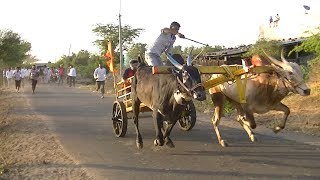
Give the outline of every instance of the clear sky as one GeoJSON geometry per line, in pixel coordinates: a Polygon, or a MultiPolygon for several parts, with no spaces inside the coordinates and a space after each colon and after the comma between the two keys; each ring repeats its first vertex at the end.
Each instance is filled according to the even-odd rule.
{"type": "MultiPolygon", "coordinates": [[[[227,47],[254,43],[257,39],[259,31],[259,26],[263,24],[267,25],[270,16],[274,16],[278,13],[283,21],[287,23],[288,31],[295,26],[288,26],[304,19],[298,18],[303,16],[305,11],[302,5],[307,5],[311,7],[309,15],[320,13],[320,0],[218,0],[201,0],[193,1],[171,0],[121,0],[121,6],[122,24],[130,25],[134,28],[144,28],[145,30],[135,42],[147,43],[152,42],[158,35],[161,28],[169,26],[172,21],[178,21],[181,25],[180,32],[184,34],[188,38],[211,45],[223,45],[227,47]]],[[[9,29],[20,34],[22,38],[32,43],[32,50],[31,54],[44,62],[52,61],[53,62],[63,55],[68,55],[69,48],[71,43],[71,52],[77,53],[79,50],[84,49],[94,53],[98,53],[98,49],[91,43],[98,38],[93,34],[92,30],[95,24],[100,23],[106,24],[111,23],[118,24],[118,16],[120,8],[120,0],[0,0],[1,9],[0,14],[0,30],[9,29]]],[[[199,45],[184,39],[178,38],[175,45],[190,46],[192,45],[199,46],[199,45]]],[[[320,25],[320,17],[318,21],[320,25]]]]}

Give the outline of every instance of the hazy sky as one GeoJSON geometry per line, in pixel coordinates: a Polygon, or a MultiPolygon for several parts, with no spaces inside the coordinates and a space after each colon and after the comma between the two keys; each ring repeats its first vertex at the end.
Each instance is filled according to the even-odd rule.
{"type": "MultiPolygon", "coordinates": [[[[180,32],[189,38],[211,45],[224,45],[229,48],[237,45],[254,43],[257,39],[259,31],[259,26],[263,24],[267,25],[270,16],[275,16],[278,12],[284,24],[288,25],[288,31],[296,26],[289,26],[305,20],[296,17],[304,16],[304,10],[303,5],[309,5],[311,8],[308,15],[313,15],[320,12],[320,0],[314,0],[223,0],[218,1],[214,0],[201,0],[193,1],[171,0],[121,0],[122,25],[130,25],[134,28],[144,28],[145,30],[135,42],[148,43],[154,40],[158,35],[161,28],[169,26],[172,21],[178,21],[181,25],[180,32]]],[[[120,8],[120,0],[10,0],[0,0],[1,9],[0,14],[0,30],[9,29],[20,34],[22,38],[32,43],[32,54],[42,61],[54,61],[63,55],[68,55],[69,47],[71,43],[71,51],[76,53],[82,49],[88,50],[93,53],[98,53],[98,49],[91,43],[98,38],[92,32],[94,25],[98,23],[106,24],[111,23],[118,24],[118,16],[120,8]]],[[[199,45],[184,39],[178,38],[175,45],[189,46],[192,45],[199,46],[199,45]]]]}

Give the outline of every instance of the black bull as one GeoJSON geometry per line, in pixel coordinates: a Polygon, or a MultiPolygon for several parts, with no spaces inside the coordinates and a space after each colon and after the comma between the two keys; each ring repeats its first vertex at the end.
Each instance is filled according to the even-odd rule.
{"type": "Polygon", "coordinates": [[[173,127],[176,123],[182,112],[186,107],[187,103],[192,100],[192,98],[202,101],[206,99],[205,90],[201,83],[200,73],[199,73],[198,69],[192,66],[188,66],[176,65],[173,63],[178,70],[179,71],[174,70],[172,74],[152,74],[152,67],[144,66],[140,67],[135,74],[132,85],[132,105],[137,136],[136,139],[136,145],[140,150],[143,146],[142,137],[139,130],[139,122],[138,117],[140,104],[143,103],[153,111],[153,117],[156,133],[156,138],[154,141],[154,146],[162,146],[165,144],[170,147],[175,147],[172,141],[169,137],[173,127]],[[164,120],[167,122],[167,126],[163,127],[164,120]]]}

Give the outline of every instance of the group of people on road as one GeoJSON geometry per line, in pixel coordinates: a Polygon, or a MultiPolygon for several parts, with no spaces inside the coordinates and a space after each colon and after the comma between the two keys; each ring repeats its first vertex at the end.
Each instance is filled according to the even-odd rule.
{"type": "MultiPolygon", "coordinates": [[[[45,64],[43,68],[37,68],[36,65],[32,65],[32,67],[28,69],[23,67],[10,68],[3,70],[3,83],[4,87],[10,88],[14,81],[16,92],[20,93],[21,85],[23,86],[25,85],[27,80],[31,80],[32,93],[35,94],[35,90],[39,80],[41,79],[43,83],[49,83],[52,75],[54,73],[56,74],[57,78],[58,85],[63,85],[63,83],[65,76],[65,70],[62,64],[61,64],[59,68],[59,69],[52,68],[48,68],[45,64]]],[[[67,75],[67,80],[69,87],[75,87],[76,70],[75,69],[71,64],[69,67],[69,71],[67,75]]]]}
{"type": "Polygon", "coordinates": [[[63,64],[60,64],[59,68],[52,67],[50,68],[45,65],[43,66],[45,67],[41,68],[40,72],[43,76],[43,83],[58,83],[58,86],[63,85],[64,81],[65,77],[70,88],[71,86],[75,87],[75,83],[76,75],[77,75],[76,70],[73,65],[69,65],[67,75],[65,69],[63,66],[63,64]]]}
{"type": "MultiPolygon", "coordinates": [[[[173,45],[175,42],[177,36],[181,38],[185,38],[185,36],[179,32],[180,26],[179,22],[172,22],[169,28],[166,27],[161,30],[160,34],[157,38],[148,48],[145,54],[145,60],[148,65],[153,66],[165,65],[160,56],[165,52],[169,54],[172,54],[173,45]]],[[[25,71],[24,69],[20,69],[18,66],[14,72],[10,68],[6,71],[2,73],[5,78],[6,76],[8,87],[12,80],[15,79],[17,92],[19,92],[20,88],[21,82],[26,76],[31,80],[32,90],[33,95],[40,76],[40,71],[34,64],[31,69],[25,71]]],[[[105,82],[107,75],[107,70],[99,63],[99,67],[95,69],[93,75],[95,79],[97,86],[96,91],[100,90],[101,98],[104,98],[105,90],[105,82]]],[[[57,77],[58,85],[63,85],[63,81],[65,74],[65,70],[62,64],[58,69],[50,69],[45,66],[43,70],[44,82],[49,82],[49,74],[50,76],[54,73],[57,77]]],[[[122,76],[122,81],[127,84],[132,84],[127,80],[134,75],[140,62],[138,60],[132,59],[129,63],[130,67],[125,70],[122,76]]],[[[68,70],[67,77],[67,82],[70,87],[75,87],[75,80],[77,75],[76,70],[73,65],[70,65],[68,70]]]]}
{"type": "Polygon", "coordinates": [[[10,68],[3,70],[3,83],[4,87],[10,88],[13,84],[14,84],[16,91],[16,92],[20,92],[20,89],[22,85],[23,87],[25,83],[25,79],[29,76],[30,69],[29,69],[22,67],[23,68],[19,67],[14,68],[10,67],[10,68]]]}

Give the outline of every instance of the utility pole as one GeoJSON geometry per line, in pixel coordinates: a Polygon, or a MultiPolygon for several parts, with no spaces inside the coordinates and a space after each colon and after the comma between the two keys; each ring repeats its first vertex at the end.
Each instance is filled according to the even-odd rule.
{"type": "Polygon", "coordinates": [[[120,58],[120,70],[119,72],[121,77],[122,73],[123,59],[122,41],[122,34],[121,30],[122,32],[121,23],[121,0],[120,0],[120,4],[119,17],[119,42],[120,58]]]}
{"type": "Polygon", "coordinates": [[[68,68],[69,66],[69,65],[71,61],[70,52],[71,54],[71,43],[70,43],[68,52],[67,63],[68,68]]]}
{"type": "Polygon", "coordinates": [[[68,54],[69,57],[70,55],[71,49],[71,45],[70,43],[68,54]]]}

